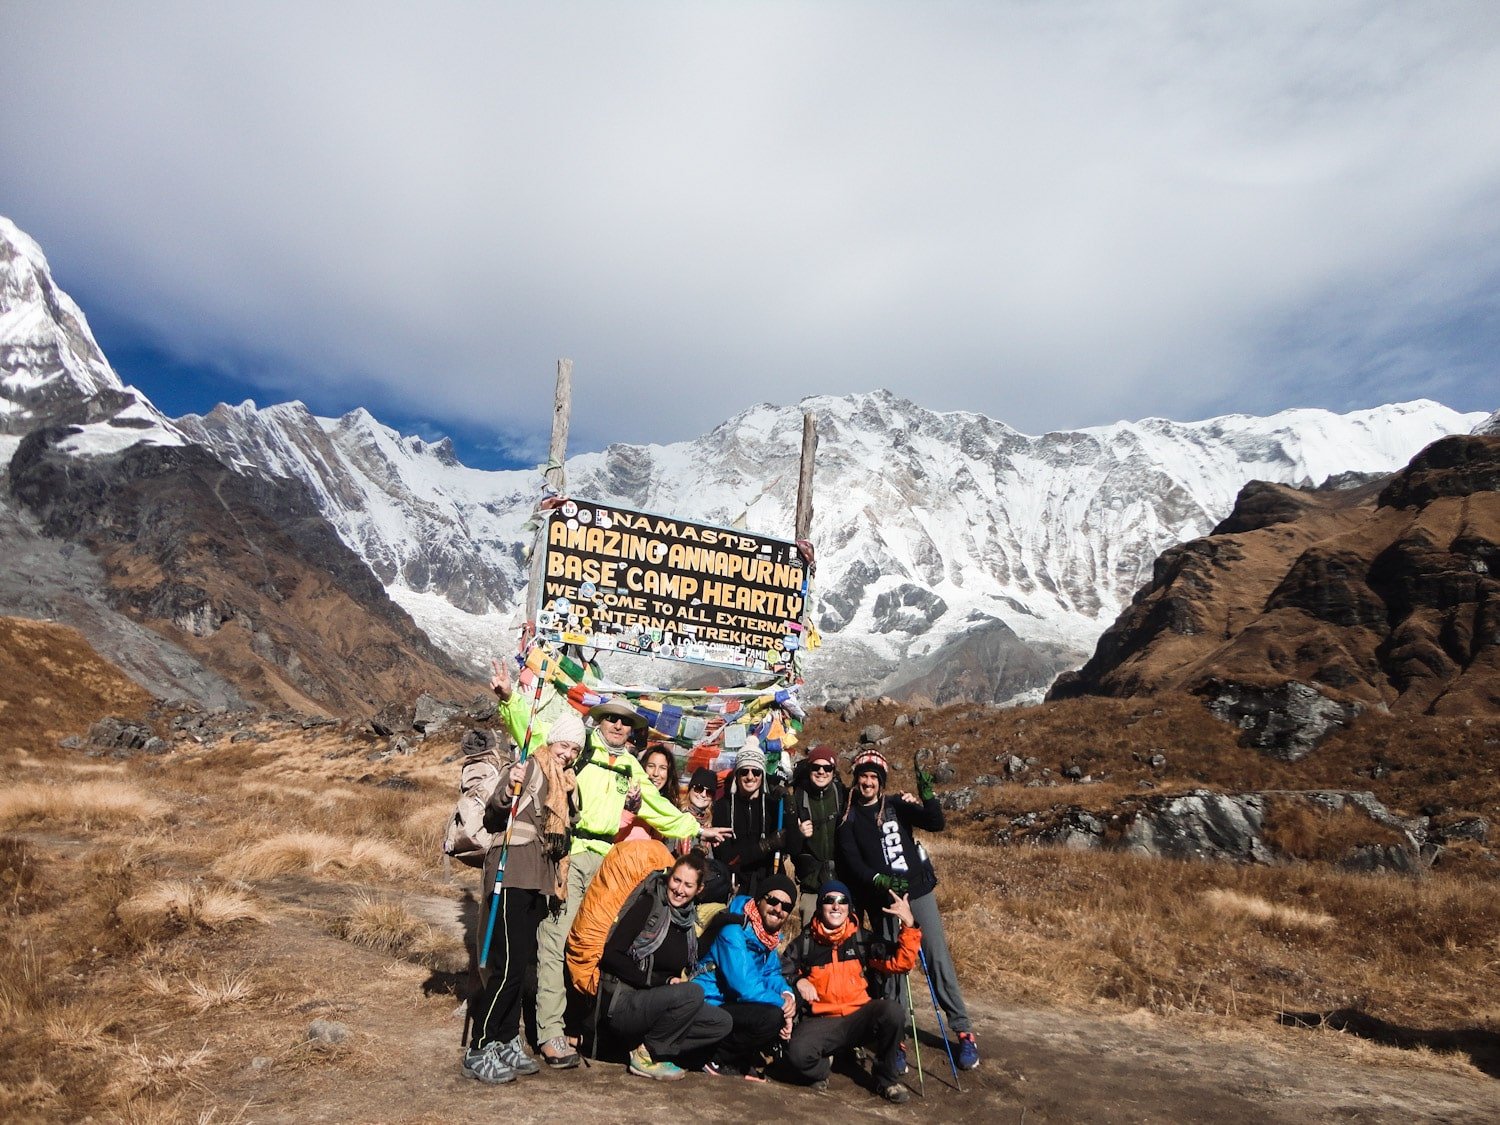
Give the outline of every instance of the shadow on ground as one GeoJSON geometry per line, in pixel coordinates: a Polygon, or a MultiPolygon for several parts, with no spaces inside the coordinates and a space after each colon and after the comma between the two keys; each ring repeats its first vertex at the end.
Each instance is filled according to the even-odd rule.
{"type": "Polygon", "coordinates": [[[1327,1013],[1309,1012],[1278,1012],[1278,1021],[1285,1026],[1313,1028],[1325,1027],[1354,1035],[1383,1045],[1406,1049],[1426,1048],[1434,1051],[1466,1054],[1475,1067],[1492,1077],[1500,1078],[1500,1033],[1479,1028],[1429,1029],[1406,1027],[1380,1019],[1355,1009],[1339,1009],[1327,1013]]]}

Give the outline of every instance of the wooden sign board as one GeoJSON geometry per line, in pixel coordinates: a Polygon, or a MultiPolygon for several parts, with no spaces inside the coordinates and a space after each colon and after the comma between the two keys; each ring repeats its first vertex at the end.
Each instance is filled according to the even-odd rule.
{"type": "Polygon", "coordinates": [[[789,673],[801,644],[806,587],[806,566],[793,541],[575,499],[550,512],[544,531],[537,636],[544,641],[650,656],[697,664],[779,674],[789,673]]]}

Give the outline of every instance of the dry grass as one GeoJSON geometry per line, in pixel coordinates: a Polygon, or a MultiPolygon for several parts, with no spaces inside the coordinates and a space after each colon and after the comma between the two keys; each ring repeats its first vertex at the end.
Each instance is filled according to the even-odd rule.
{"type": "Polygon", "coordinates": [[[103,1045],[107,1033],[118,1024],[118,1012],[103,1002],[87,1000],[63,1004],[53,1009],[43,1020],[43,1033],[50,1042],[61,1048],[75,1050],[97,1050],[103,1045]]]}
{"type": "Polygon", "coordinates": [[[331,928],[336,935],[352,943],[379,953],[424,963],[446,950],[451,943],[433,927],[415,915],[402,899],[361,894],[355,901],[349,912],[335,920],[331,928]]]}
{"type": "Polygon", "coordinates": [[[1213,910],[1223,915],[1244,917],[1275,928],[1290,930],[1319,931],[1334,925],[1333,917],[1325,913],[1311,911],[1300,907],[1273,904],[1262,898],[1223,888],[1215,888],[1203,893],[1203,898],[1213,910]]]}
{"type": "Polygon", "coordinates": [[[252,845],[224,858],[214,865],[214,871],[222,876],[245,880],[266,879],[292,872],[358,874],[387,878],[407,878],[416,876],[420,869],[417,863],[394,845],[378,839],[354,838],[315,832],[292,832],[278,835],[252,845]]]}
{"type": "Polygon", "coordinates": [[[947,931],[965,981],[985,981],[991,994],[1011,1001],[1143,1008],[1160,1014],[1192,1011],[1268,1027],[1280,1011],[1364,1010],[1416,1027],[1472,1027],[1481,997],[1500,994],[1500,903],[1489,881],[1435,875],[1421,881],[1393,876],[1350,874],[1311,865],[1271,868],[1163,861],[1117,853],[983,847],[933,842],[947,931]]]}
{"type": "Polygon", "coordinates": [[[165,880],[149,887],[120,904],[117,910],[120,917],[137,935],[146,936],[194,926],[215,930],[240,922],[264,922],[268,917],[265,910],[243,892],[182,880],[165,880]]]}
{"type": "Polygon", "coordinates": [[[170,806],[125,782],[97,779],[53,785],[42,783],[26,783],[12,786],[0,793],[0,826],[8,827],[34,820],[65,820],[69,826],[87,829],[99,826],[131,823],[163,817],[170,811],[170,806]]]}
{"type": "Polygon", "coordinates": [[[213,1058],[213,1052],[205,1045],[194,1049],[161,1051],[142,1046],[139,1041],[134,1041],[124,1047],[116,1061],[112,1076],[104,1091],[106,1097],[114,1101],[127,1102],[144,1097],[157,1097],[189,1086],[201,1088],[199,1075],[213,1058]]]}

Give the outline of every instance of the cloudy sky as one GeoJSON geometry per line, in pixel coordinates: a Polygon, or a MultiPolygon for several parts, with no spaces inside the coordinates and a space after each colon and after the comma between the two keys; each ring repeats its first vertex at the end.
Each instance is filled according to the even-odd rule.
{"type": "Polygon", "coordinates": [[[1500,407],[1500,6],[1493,3],[1198,2],[768,3],[83,3],[0,0],[0,209],[41,242],[60,282],[83,305],[116,367],[172,414],[251,396],[263,404],[295,397],[328,414],[362,405],[409,432],[453,433],[476,464],[520,463],[544,447],[556,358],[575,360],[574,449],[693,437],[753,403],[888,388],[931,408],[979,410],[1032,433],[1157,414],[1181,419],[1309,405],[1346,409],[1426,395],[1467,411],[1500,407]]]}

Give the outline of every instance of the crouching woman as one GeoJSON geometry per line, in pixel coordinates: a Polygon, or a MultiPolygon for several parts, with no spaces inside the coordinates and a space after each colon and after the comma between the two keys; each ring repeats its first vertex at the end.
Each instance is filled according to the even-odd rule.
{"type": "Polygon", "coordinates": [[[677,1080],[686,1072],[671,1059],[708,1050],[732,1031],[732,1017],[722,1009],[705,1003],[704,988],[690,980],[697,967],[696,911],[694,902],[705,880],[705,860],[700,853],[692,852],[678,859],[668,871],[649,874],[606,942],[600,961],[603,1010],[608,1028],[624,1041],[637,1044],[630,1054],[628,1068],[631,1073],[658,1080],[677,1080]]]}

